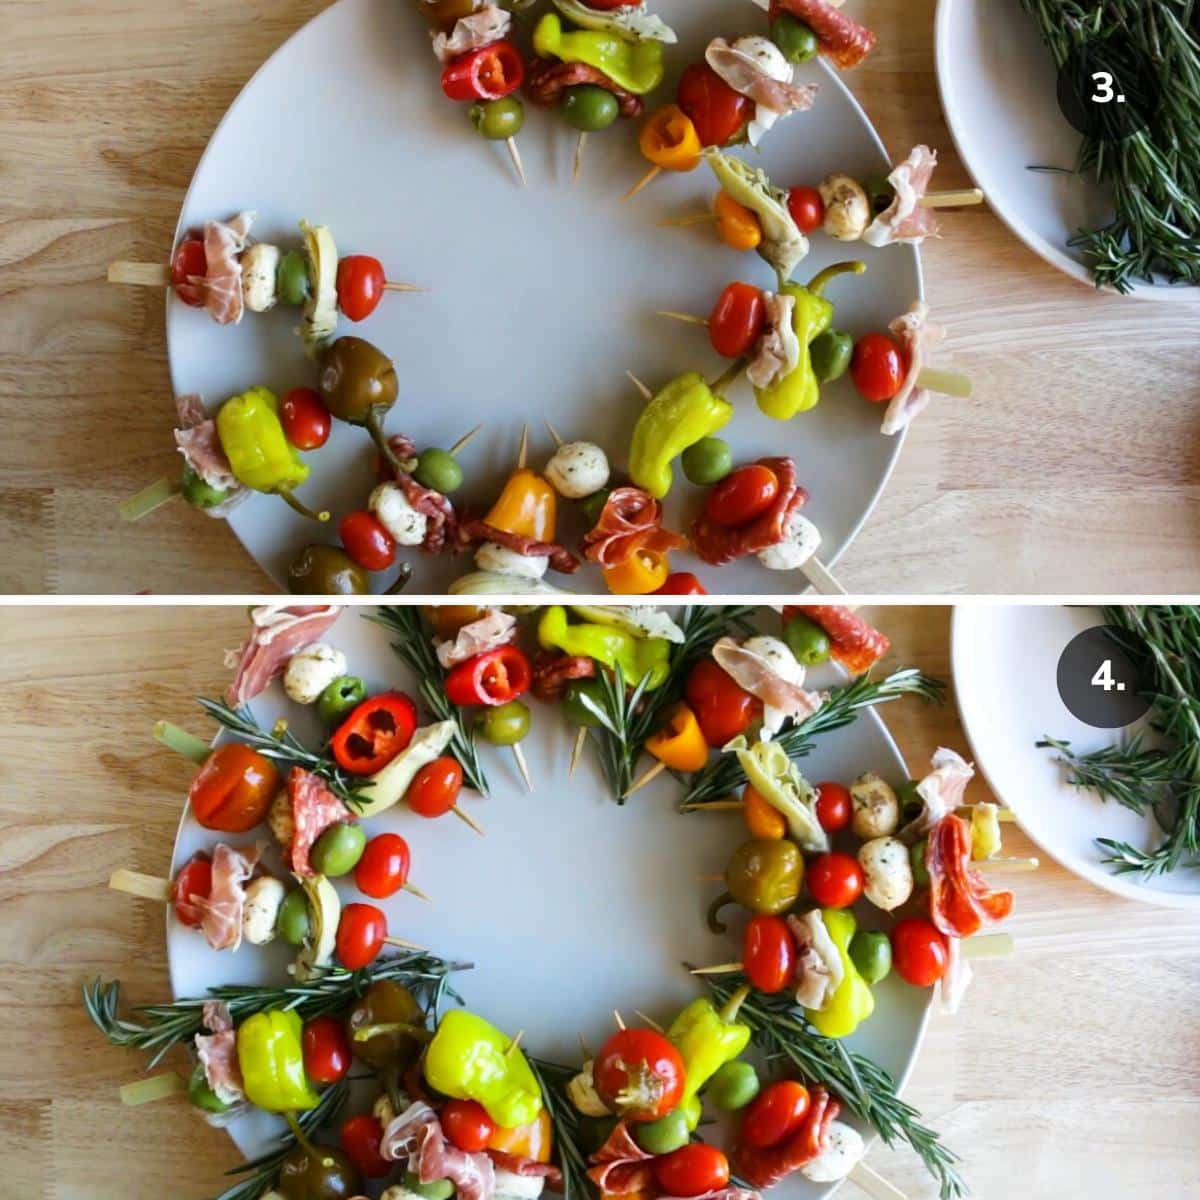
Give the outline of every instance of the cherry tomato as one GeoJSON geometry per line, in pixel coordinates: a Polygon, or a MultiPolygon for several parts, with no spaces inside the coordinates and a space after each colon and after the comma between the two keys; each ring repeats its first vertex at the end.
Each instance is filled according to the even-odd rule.
{"type": "Polygon", "coordinates": [[[799,1082],[792,1080],[781,1080],[770,1084],[752,1101],[745,1111],[741,1128],[741,1139],[749,1146],[765,1149],[779,1144],[799,1129],[807,1115],[811,1102],[808,1090],[799,1082]]]}
{"type": "Polygon", "coordinates": [[[654,594],[665,595],[708,595],[707,591],[696,576],[690,572],[677,572],[669,575],[664,583],[654,594]]]}
{"type": "Polygon", "coordinates": [[[809,864],[806,874],[806,879],[810,893],[815,901],[823,908],[843,909],[852,905],[862,893],[865,881],[862,869],[855,858],[842,852],[833,851],[818,856],[809,864]]]}
{"type": "Polygon", "coordinates": [[[406,794],[408,805],[416,814],[429,818],[440,817],[454,807],[461,789],[463,776],[461,767],[456,760],[448,756],[443,756],[421,768],[415,776],[406,794]]]}
{"type": "Polygon", "coordinates": [[[686,1070],[678,1049],[664,1036],[650,1029],[629,1028],[618,1031],[601,1048],[595,1059],[594,1078],[597,1091],[607,1106],[629,1122],[646,1122],[656,1120],[676,1108],[683,1094],[686,1070]]]}
{"type": "Polygon", "coordinates": [[[369,1178],[382,1178],[392,1170],[394,1164],[381,1156],[380,1147],[384,1130],[380,1121],[370,1113],[348,1118],[341,1126],[340,1137],[342,1148],[362,1176],[369,1178]]]}
{"type": "Polygon", "coordinates": [[[361,892],[373,898],[387,898],[402,888],[407,881],[410,868],[410,850],[405,838],[393,833],[385,833],[372,838],[367,844],[354,870],[355,884],[361,892]]]}
{"type": "Polygon", "coordinates": [[[678,86],[677,103],[693,123],[702,145],[722,147],[728,144],[750,120],[754,111],[754,102],[731,88],[707,63],[699,62],[691,65],[684,71],[678,86]]]}
{"type": "Polygon", "coordinates": [[[827,781],[817,784],[817,794],[816,815],[822,828],[828,832],[840,831],[849,824],[852,814],[852,801],[849,789],[838,783],[827,781]]]}
{"type": "Polygon", "coordinates": [[[737,469],[715,485],[709,494],[705,507],[705,515],[715,523],[727,527],[736,528],[749,523],[768,509],[778,495],[779,483],[777,476],[768,468],[755,463],[737,469]]]}
{"type": "Polygon", "coordinates": [[[787,201],[789,212],[801,231],[806,234],[812,233],[821,227],[824,221],[825,207],[819,191],[813,187],[797,186],[790,190],[787,201]]]}
{"type": "Polygon", "coordinates": [[[902,348],[890,335],[883,333],[869,333],[860,338],[855,346],[850,367],[851,378],[860,395],[874,403],[883,403],[891,400],[899,391],[907,372],[907,362],[902,348]]]}
{"type": "Polygon", "coordinates": [[[337,931],[335,944],[337,956],[348,970],[357,970],[371,963],[379,953],[387,935],[387,924],[385,914],[376,906],[360,903],[351,903],[343,908],[337,931]]]}
{"type": "Polygon", "coordinates": [[[205,761],[191,782],[188,799],[197,820],[203,827],[223,832],[246,832],[263,820],[280,785],[280,777],[274,765],[260,753],[241,743],[228,743],[216,748],[205,761]]]}
{"type": "Polygon", "coordinates": [[[339,524],[339,536],[348,555],[358,564],[369,571],[383,571],[394,563],[396,552],[396,541],[372,512],[360,510],[348,514],[339,524]]]}
{"type": "Polygon", "coordinates": [[[175,250],[170,266],[171,285],[180,300],[191,307],[204,307],[205,295],[203,288],[188,281],[193,277],[203,279],[207,272],[207,261],[203,238],[197,236],[191,236],[184,239],[175,250]]]}
{"type": "Polygon", "coordinates": [[[175,876],[172,888],[172,903],[176,917],[183,925],[197,929],[202,923],[203,912],[190,900],[193,896],[206,899],[210,896],[212,885],[212,866],[210,857],[201,851],[189,859],[175,876]]]}
{"type": "Polygon", "coordinates": [[[363,255],[352,255],[341,259],[337,268],[336,287],[339,307],[349,320],[356,322],[363,320],[374,311],[383,295],[386,278],[382,264],[374,257],[363,255]]]}
{"type": "Polygon", "coordinates": [[[780,992],[792,982],[795,973],[796,953],[796,942],[784,919],[776,916],[759,915],[752,918],[748,924],[744,935],[743,956],[744,971],[750,983],[760,991],[769,994],[780,992]]]}
{"type": "Polygon", "coordinates": [[[743,282],[732,282],[723,290],[710,315],[708,324],[710,340],[717,353],[730,358],[738,358],[748,353],[761,335],[766,319],[765,301],[761,289],[743,282]]]}
{"type": "Polygon", "coordinates": [[[753,720],[762,713],[761,702],[743,689],[711,657],[698,661],[689,674],[685,687],[685,697],[696,716],[705,740],[710,747],[720,747],[747,729],[753,720]]]}
{"type": "Polygon", "coordinates": [[[312,388],[298,388],[288,391],[283,397],[280,407],[280,418],[288,441],[298,449],[307,451],[321,448],[330,437],[332,418],[319,393],[312,388]]]}
{"type": "Polygon", "coordinates": [[[311,1019],[304,1025],[302,1039],[304,1070],[310,1080],[323,1084],[335,1083],[345,1077],[351,1064],[352,1054],[344,1029],[343,1022],[329,1014],[311,1019]]]}
{"type": "Polygon", "coordinates": [[[683,1197],[698,1196],[726,1188],[730,1175],[729,1162],[724,1152],[717,1147],[701,1142],[693,1142],[657,1159],[653,1164],[655,1180],[665,1194],[683,1197]]]}
{"type": "Polygon", "coordinates": [[[470,1153],[480,1152],[487,1148],[496,1131],[496,1125],[482,1105],[472,1100],[450,1100],[440,1111],[439,1115],[446,1136],[458,1149],[470,1153]]]}
{"type": "Polygon", "coordinates": [[[915,987],[929,987],[938,982],[945,973],[950,958],[946,938],[929,920],[919,917],[909,917],[898,922],[891,931],[893,965],[902,978],[915,987]]]}

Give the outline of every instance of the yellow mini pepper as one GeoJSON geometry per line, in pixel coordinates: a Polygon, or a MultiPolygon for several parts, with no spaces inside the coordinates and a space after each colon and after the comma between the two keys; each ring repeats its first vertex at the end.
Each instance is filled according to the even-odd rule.
{"type": "Polygon", "coordinates": [[[601,570],[610,593],[617,595],[647,595],[658,591],[666,581],[670,573],[668,553],[647,547],[640,547],[623,562],[601,570]]]}
{"type": "Polygon", "coordinates": [[[486,523],[506,532],[544,542],[552,542],[555,536],[557,505],[557,495],[549,482],[529,468],[519,468],[510,477],[500,495],[484,519],[486,523]]]}
{"type": "Polygon", "coordinates": [[[671,706],[666,712],[663,725],[645,741],[644,747],[648,752],[670,769],[690,773],[701,770],[708,761],[709,748],[701,730],[696,716],[688,705],[681,701],[671,706]]]}
{"type": "Polygon", "coordinates": [[[639,135],[639,147],[644,157],[661,169],[678,172],[690,172],[700,164],[703,149],[698,133],[691,119],[676,105],[667,105],[653,113],[645,122],[639,135]]]}
{"type": "Polygon", "coordinates": [[[819,1010],[804,1010],[807,1019],[819,1033],[832,1038],[841,1038],[852,1034],[861,1022],[865,1020],[873,1013],[875,1002],[872,992],[859,973],[849,953],[849,945],[856,931],[856,921],[852,913],[845,910],[822,909],[822,917],[826,928],[837,949],[844,973],[842,981],[825,1007],[819,1010]]]}
{"type": "Polygon", "coordinates": [[[644,95],[653,90],[662,82],[665,70],[665,56],[663,44],[657,41],[630,42],[612,32],[599,30],[564,31],[561,17],[555,13],[546,13],[534,29],[533,44],[535,53],[543,58],[556,58],[564,62],[586,64],[602,72],[622,88],[636,95],[644,95]]]}
{"type": "Polygon", "coordinates": [[[295,1011],[274,1010],[255,1014],[244,1020],[237,1030],[236,1049],[246,1097],[254,1105],[269,1112],[282,1113],[313,1109],[319,1102],[319,1097],[307,1079],[304,1068],[302,1042],[303,1021],[295,1011]]]}
{"type": "Polygon", "coordinates": [[[763,240],[763,229],[758,216],[750,209],[736,200],[722,189],[715,197],[713,207],[718,235],[731,249],[743,251],[756,249],[763,240]]]}

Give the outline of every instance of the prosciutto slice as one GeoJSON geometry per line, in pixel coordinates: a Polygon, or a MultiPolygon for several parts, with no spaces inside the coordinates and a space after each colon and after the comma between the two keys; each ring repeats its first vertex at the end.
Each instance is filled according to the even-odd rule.
{"type": "Polygon", "coordinates": [[[201,397],[195,393],[176,397],[177,426],[173,433],[176,445],[186,464],[208,485],[219,490],[227,490],[231,493],[223,503],[205,511],[213,517],[224,517],[232,507],[250,493],[238,483],[218,437],[215,421],[208,416],[201,397]]]}
{"type": "Polygon", "coordinates": [[[841,957],[826,927],[820,909],[814,909],[802,916],[788,914],[786,921],[796,940],[797,951],[794,981],[796,1001],[803,1008],[815,1011],[823,1010],[844,980],[844,969],[841,957]]]}
{"type": "Polygon", "coordinates": [[[627,1195],[652,1189],[654,1184],[653,1156],[642,1149],[631,1136],[625,1122],[620,1121],[603,1145],[588,1158],[592,1165],[586,1173],[603,1195],[627,1195]]]}
{"type": "Polygon", "coordinates": [[[431,33],[433,50],[439,61],[445,64],[460,56],[489,45],[506,37],[512,26],[512,14],[490,3],[457,21],[449,34],[442,32],[431,33]]]}
{"type": "Polygon", "coordinates": [[[839,68],[846,69],[860,65],[873,50],[877,42],[877,36],[826,0],[770,0],[769,18],[773,22],[783,13],[790,14],[809,26],[818,40],[820,51],[832,60],[839,68]]]}
{"type": "MultiPolygon", "coordinates": [[[[686,1199],[687,1200],[761,1200],[760,1193],[755,1190],[745,1189],[734,1186],[729,1186],[724,1188],[710,1191],[686,1199]]],[[[659,1195],[656,1200],[685,1200],[684,1198],[664,1195],[659,1195]]]]}
{"type": "Polygon", "coordinates": [[[196,1034],[194,1041],[197,1056],[203,1068],[208,1085],[222,1102],[231,1105],[245,1100],[241,1073],[236,1051],[236,1035],[233,1022],[227,1005],[220,1001],[207,1001],[202,1010],[202,1020],[209,1034],[196,1034]]]}
{"type": "Polygon", "coordinates": [[[905,428],[926,408],[932,396],[930,389],[918,387],[918,380],[931,351],[943,341],[946,335],[945,327],[928,320],[928,305],[918,300],[908,312],[890,323],[889,329],[900,341],[908,362],[908,369],[900,390],[888,404],[880,430],[886,435],[893,435],[905,428]]]}
{"type": "Polygon", "coordinates": [[[323,832],[332,825],[354,820],[353,816],[343,802],[331,792],[320,777],[299,767],[293,767],[288,775],[287,788],[292,817],[293,830],[291,844],[284,850],[285,863],[295,875],[304,877],[316,874],[310,862],[310,854],[312,847],[323,832]]]}
{"type": "Polygon", "coordinates": [[[646,491],[633,485],[614,488],[606,501],[594,528],[582,539],[581,550],[586,559],[607,568],[627,562],[637,551],[644,549],[665,552],[686,546],[686,539],[662,528],[662,505],[646,491]]]}
{"type": "Polygon", "coordinates": [[[256,214],[251,211],[241,213],[226,222],[210,221],[205,223],[203,236],[206,259],[206,274],[202,277],[192,277],[189,281],[203,289],[206,310],[219,325],[236,324],[240,322],[244,309],[241,263],[237,260],[248,244],[248,235],[256,214]]]}
{"type": "Polygon", "coordinates": [[[847,607],[834,605],[797,605],[784,607],[783,614],[785,622],[791,615],[801,614],[809,618],[825,632],[831,643],[831,656],[852,674],[857,675],[869,670],[890,648],[890,640],[847,607]]]}
{"type": "Polygon", "coordinates": [[[971,937],[984,926],[1004,919],[1011,914],[1014,896],[1010,891],[992,890],[980,872],[971,865],[971,831],[968,822],[950,812],[935,826],[928,839],[925,862],[930,879],[930,917],[934,925],[949,938],[971,937]]]}
{"type": "Polygon", "coordinates": [[[256,868],[262,848],[256,847],[243,851],[235,849],[223,843],[217,843],[212,852],[212,885],[208,897],[192,896],[192,904],[201,914],[201,930],[213,950],[237,950],[241,941],[245,886],[256,868]]]}
{"type": "Polygon", "coordinates": [[[800,720],[817,711],[823,702],[822,695],[803,688],[804,668],[797,662],[795,676],[791,679],[785,677],[771,658],[756,651],[750,644],[740,643],[731,637],[723,637],[714,644],[712,651],[713,658],[739,686],[764,703],[764,730],[773,735],[782,725],[785,718],[800,720]]]}
{"type": "Polygon", "coordinates": [[[257,607],[251,611],[252,632],[237,650],[226,653],[226,666],[236,671],[227,693],[228,704],[236,707],[245,704],[265,690],[274,679],[282,675],[291,656],[304,647],[318,640],[340,615],[341,608],[335,605],[313,606],[266,605],[257,607]]]}
{"type": "Polygon", "coordinates": [[[478,655],[512,642],[515,637],[516,617],[497,608],[489,608],[483,616],[460,628],[453,639],[435,640],[437,658],[440,664],[448,670],[454,666],[478,655]]]}
{"type": "Polygon", "coordinates": [[[756,106],[755,116],[748,126],[747,133],[750,144],[756,147],[778,119],[791,113],[812,108],[818,89],[815,84],[798,85],[792,82],[793,70],[779,49],[767,38],[751,36],[738,39],[732,44],[722,37],[714,38],[707,47],[705,57],[707,64],[734,91],[752,100],[756,106]]]}
{"type": "Polygon", "coordinates": [[[380,1155],[387,1161],[407,1161],[409,1169],[415,1173],[423,1184],[449,1178],[455,1185],[460,1200],[491,1200],[495,1193],[495,1169],[491,1160],[486,1154],[464,1152],[448,1144],[436,1113],[428,1104],[418,1101],[396,1117],[384,1130],[380,1145],[380,1155]]]}
{"type": "Polygon", "coordinates": [[[718,567],[747,554],[759,552],[784,541],[788,521],[792,514],[806,503],[809,494],[796,483],[796,468],[792,459],[784,457],[768,457],[758,460],[758,465],[765,466],[775,474],[779,483],[777,495],[769,508],[747,525],[731,528],[719,525],[702,513],[693,523],[691,530],[696,551],[705,562],[718,567]]]}
{"type": "Polygon", "coordinates": [[[947,966],[938,984],[938,997],[940,1011],[947,1015],[953,1015],[957,1012],[973,978],[973,973],[969,963],[961,953],[961,940],[950,936],[947,940],[947,966]]]}
{"type": "Polygon", "coordinates": [[[839,1114],[841,1106],[820,1084],[810,1088],[810,1107],[803,1123],[797,1131],[780,1144],[767,1148],[752,1147],[739,1140],[735,1143],[730,1157],[735,1173],[754,1188],[763,1189],[769,1188],[816,1158],[825,1147],[830,1125],[839,1114]]]}
{"type": "Polygon", "coordinates": [[[909,846],[924,837],[938,824],[947,813],[951,813],[962,804],[966,787],[974,775],[974,768],[955,752],[945,748],[938,748],[931,759],[932,771],[919,782],[916,791],[922,806],[921,811],[911,818],[895,835],[909,846]]]}
{"type": "MultiPolygon", "coordinates": [[[[396,470],[394,474],[395,481],[400,485],[410,506],[427,517],[426,533],[420,548],[428,553],[438,554],[454,539],[458,523],[457,515],[450,501],[445,495],[421,485],[407,472],[396,470]]],[[[388,438],[389,446],[401,462],[414,461],[417,457],[415,444],[403,435],[393,435],[388,438]]]]}
{"type": "Polygon", "coordinates": [[[896,193],[890,206],[876,217],[863,235],[863,240],[872,246],[881,247],[896,243],[920,244],[927,237],[938,233],[938,221],[934,210],[922,207],[920,203],[926,193],[937,162],[936,152],[924,145],[917,145],[907,158],[895,167],[887,178],[896,193]]]}
{"type": "Polygon", "coordinates": [[[795,297],[764,292],[765,312],[764,329],[755,346],[747,370],[747,378],[756,389],[767,389],[795,371],[800,361],[802,349],[794,328],[795,297]]]}

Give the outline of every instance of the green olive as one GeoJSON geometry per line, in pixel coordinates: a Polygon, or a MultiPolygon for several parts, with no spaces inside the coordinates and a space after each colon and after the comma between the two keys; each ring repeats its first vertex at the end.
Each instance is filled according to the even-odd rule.
{"type": "Polygon", "coordinates": [[[737,1059],[724,1064],[712,1077],[706,1092],[707,1097],[716,1108],[725,1111],[734,1111],[744,1108],[759,1094],[760,1081],[752,1064],[737,1059]]]}
{"type": "Polygon", "coordinates": [[[289,568],[288,577],[289,589],[292,594],[309,595],[354,595],[367,594],[370,589],[369,577],[366,571],[351,559],[340,546],[310,544],[302,549],[289,568]]]}
{"type": "Polygon", "coordinates": [[[619,105],[615,96],[605,88],[594,85],[578,85],[565,90],[561,105],[562,112],[567,123],[580,131],[593,132],[604,130],[613,124],[619,117],[619,105]]]}
{"type": "Polygon", "coordinates": [[[707,486],[718,482],[731,473],[734,464],[732,449],[725,440],[715,437],[705,437],[686,449],[681,456],[681,463],[685,476],[694,484],[707,486]]]}
{"type": "Polygon", "coordinates": [[[770,37],[790,64],[802,64],[812,59],[819,52],[819,42],[813,31],[809,26],[793,16],[785,13],[778,17],[770,26],[770,37]]]}
{"type": "Polygon", "coordinates": [[[421,1183],[418,1175],[411,1171],[405,1171],[403,1183],[406,1190],[415,1194],[426,1200],[449,1200],[454,1195],[456,1190],[455,1185],[450,1179],[446,1178],[427,1183],[421,1183]]]}
{"type": "Polygon", "coordinates": [[[191,1104],[202,1111],[213,1113],[224,1113],[232,1106],[221,1100],[208,1082],[204,1064],[197,1062],[189,1079],[188,1088],[188,1097],[191,1104]]]}
{"type": "Polygon", "coordinates": [[[278,300],[284,304],[295,306],[303,305],[309,297],[310,285],[308,266],[304,257],[299,251],[292,249],[282,255],[278,264],[276,282],[278,300]]]}
{"type": "Polygon", "coordinates": [[[847,332],[830,329],[819,335],[810,343],[809,350],[814,373],[818,381],[822,383],[834,381],[842,377],[849,368],[853,354],[854,342],[852,336],[847,332]]]}
{"type": "Polygon", "coordinates": [[[610,494],[610,489],[602,489],[585,498],[580,503],[581,512],[587,521],[594,526],[598,520],[610,494]]]}
{"type": "Polygon", "coordinates": [[[872,985],[879,983],[890,973],[892,965],[892,951],[889,938],[885,933],[859,930],[853,935],[849,947],[849,956],[865,982],[872,985]]]}
{"type": "Polygon", "coordinates": [[[205,482],[190,465],[184,465],[181,478],[181,495],[188,504],[201,509],[212,509],[229,498],[229,490],[214,487],[205,482]]]}
{"type": "Polygon", "coordinates": [[[873,212],[877,215],[886,210],[892,203],[895,198],[895,190],[887,176],[880,174],[873,174],[863,180],[862,185],[866,193],[873,212]]]}
{"type": "Polygon", "coordinates": [[[422,486],[446,495],[453,493],[462,485],[464,477],[462,469],[454,456],[447,451],[437,448],[430,448],[422,451],[418,458],[414,477],[422,486]]]}
{"type": "Polygon", "coordinates": [[[307,897],[301,888],[297,888],[287,893],[281,904],[277,915],[276,932],[281,939],[289,944],[297,947],[303,945],[310,933],[311,919],[307,897]]]}
{"type": "Polygon", "coordinates": [[[896,788],[897,799],[900,807],[900,824],[904,825],[917,818],[924,810],[925,804],[918,791],[918,782],[910,779],[896,788]]]}
{"type": "Polygon", "coordinates": [[[639,1146],[648,1153],[655,1155],[669,1154],[687,1144],[690,1139],[690,1132],[685,1112],[681,1106],[654,1121],[636,1124],[633,1128],[635,1139],[639,1146]]]}
{"type": "Polygon", "coordinates": [[[492,744],[502,746],[514,745],[524,739],[530,731],[531,717],[529,708],[517,699],[505,704],[484,710],[476,719],[476,728],[480,736],[492,744]]]}
{"type": "Polygon", "coordinates": [[[366,845],[366,835],[358,824],[340,821],[324,830],[313,845],[311,853],[311,862],[316,872],[330,878],[346,875],[352,871],[361,857],[366,845]]]}
{"type": "Polygon", "coordinates": [[[926,864],[927,839],[921,839],[911,847],[909,853],[915,887],[922,888],[929,886],[930,878],[926,864]]]}
{"type": "Polygon", "coordinates": [[[371,984],[346,1015],[344,1023],[345,1032],[356,1057],[376,1069],[391,1068],[398,1076],[418,1061],[428,1037],[420,1035],[427,1021],[424,1010],[411,991],[392,980],[383,979],[371,984]]]}
{"type": "Polygon", "coordinates": [[[524,125],[525,111],[522,102],[516,97],[511,96],[474,104],[469,109],[469,119],[477,131],[486,139],[503,141],[518,134],[524,125]]]}
{"type": "Polygon", "coordinates": [[[831,647],[829,638],[819,626],[804,614],[796,614],[788,618],[783,627],[783,639],[798,661],[805,666],[816,666],[827,661],[830,656],[831,647]]]}
{"type": "Polygon", "coordinates": [[[602,705],[603,687],[596,679],[576,680],[567,686],[563,702],[563,713],[573,725],[586,728],[597,727],[601,723],[591,710],[584,705],[582,698],[586,697],[598,706],[602,705]]]}
{"type": "Polygon", "coordinates": [[[351,711],[366,699],[366,685],[360,677],[350,676],[341,676],[328,685],[323,691],[317,701],[317,712],[327,726],[334,727],[341,723],[351,711]]]}

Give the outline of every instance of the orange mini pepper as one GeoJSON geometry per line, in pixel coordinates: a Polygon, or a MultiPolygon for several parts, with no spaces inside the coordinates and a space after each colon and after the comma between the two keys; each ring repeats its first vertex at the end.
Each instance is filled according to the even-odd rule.
{"type": "Polygon", "coordinates": [[[639,139],[639,146],[645,158],[662,169],[680,172],[688,172],[696,168],[701,160],[702,145],[693,121],[676,105],[667,105],[653,113],[643,125],[639,139]]]}
{"type": "Polygon", "coordinates": [[[763,840],[781,840],[786,836],[788,828],[785,816],[765,800],[751,785],[747,784],[743,793],[743,813],[746,826],[752,838],[763,840]]]}
{"type": "Polygon", "coordinates": [[[673,770],[689,773],[701,770],[708,761],[709,749],[695,715],[687,704],[681,701],[673,705],[667,710],[663,726],[646,740],[644,748],[667,767],[673,770]]]}
{"type": "Polygon", "coordinates": [[[718,234],[725,243],[735,250],[742,251],[756,249],[763,241],[763,231],[757,215],[751,210],[737,201],[722,189],[716,195],[713,206],[718,234]]]}
{"type": "Polygon", "coordinates": [[[550,1161],[553,1149],[553,1128],[548,1110],[544,1106],[534,1122],[512,1128],[497,1127],[488,1143],[487,1148],[539,1163],[546,1163],[550,1161]]]}
{"type": "Polygon", "coordinates": [[[484,519],[487,524],[510,533],[543,542],[552,542],[555,536],[557,504],[557,495],[549,482],[528,468],[520,468],[511,475],[499,497],[484,519]]]}
{"type": "Polygon", "coordinates": [[[641,546],[623,562],[603,568],[603,575],[610,593],[624,595],[644,595],[657,591],[666,580],[670,572],[668,555],[664,552],[641,546]]]}

